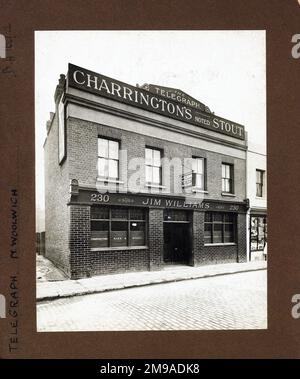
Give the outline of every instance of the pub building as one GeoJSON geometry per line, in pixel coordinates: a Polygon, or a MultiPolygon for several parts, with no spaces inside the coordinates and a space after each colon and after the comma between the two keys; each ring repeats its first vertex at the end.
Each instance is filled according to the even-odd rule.
{"type": "Polygon", "coordinates": [[[216,115],[205,105],[180,90],[154,85],[133,86],[74,65],[69,63],[67,76],[61,75],[54,96],[56,107],[47,124],[47,136],[44,144],[45,162],[45,239],[46,257],[73,279],[103,274],[137,271],[161,270],[167,265],[176,264],[194,266],[232,262],[245,262],[247,258],[247,212],[250,204],[246,197],[246,172],[247,144],[244,126],[216,115]]]}

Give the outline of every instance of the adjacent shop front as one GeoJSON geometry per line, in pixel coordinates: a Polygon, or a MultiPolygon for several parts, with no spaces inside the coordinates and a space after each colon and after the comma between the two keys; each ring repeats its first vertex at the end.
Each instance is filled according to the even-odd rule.
{"type": "Polygon", "coordinates": [[[250,260],[266,259],[266,255],[267,233],[267,215],[266,210],[255,209],[251,209],[250,214],[250,260]]]}

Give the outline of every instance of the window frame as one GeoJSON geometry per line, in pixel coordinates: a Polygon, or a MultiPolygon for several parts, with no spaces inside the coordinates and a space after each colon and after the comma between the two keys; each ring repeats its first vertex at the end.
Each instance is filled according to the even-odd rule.
{"type": "Polygon", "coordinates": [[[163,151],[162,149],[149,146],[145,146],[145,184],[148,186],[162,186],[162,167],[163,151]],[[153,182],[153,168],[159,168],[159,183],[153,182]],[[155,165],[154,164],[154,151],[158,151],[160,155],[160,164],[159,166],[155,165]],[[152,154],[152,164],[147,164],[146,155],[146,150],[151,150],[152,154]],[[147,181],[147,177],[146,170],[147,172],[147,167],[150,168],[151,168],[151,176],[152,180],[151,182],[147,181]]]}
{"type": "Polygon", "coordinates": [[[113,180],[118,181],[120,178],[120,154],[119,156],[121,142],[117,139],[104,137],[105,136],[98,136],[97,141],[97,175],[100,180],[109,181],[109,180],[113,180]],[[109,155],[109,143],[110,141],[118,143],[118,158],[110,158],[109,155]],[[100,175],[99,170],[99,160],[101,159],[105,159],[108,163],[108,176],[104,176],[100,175]],[[99,155],[99,141],[100,139],[108,142],[108,155],[107,157],[99,155]],[[117,162],[117,177],[113,177],[109,175],[109,162],[112,161],[117,162]]]}
{"type": "MultiPolygon", "coordinates": [[[[107,240],[108,242],[108,246],[102,247],[91,247],[91,251],[113,249],[113,250],[122,249],[147,248],[148,244],[148,216],[147,209],[139,207],[127,207],[105,206],[101,206],[107,208],[108,208],[108,218],[104,219],[102,218],[92,218],[91,214],[90,221],[91,233],[92,235],[92,222],[108,222],[108,236],[107,240]],[[127,235],[127,245],[119,246],[112,246],[112,222],[123,222],[128,224],[126,229],[127,235]],[[144,225],[144,245],[134,245],[130,244],[131,238],[131,222],[141,223],[145,224],[144,225]],[[112,218],[112,209],[123,209],[127,211],[127,215],[126,218],[112,218]],[[131,211],[132,213],[137,209],[141,209],[144,215],[144,219],[131,219],[131,211]]],[[[91,241],[94,239],[91,235],[91,241]]],[[[94,206],[97,207],[102,207],[100,206],[94,206]]]]}
{"type": "Polygon", "coordinates": [[[206,191],[207,189],[207,165],[206,158],[198,156],[192,156],[192,173],[195,173],[195,184],[194,188],[199,190],[206,191]],[[201,160],[203,163],[203,173],[201,174],[197,172],[194,171],[193,166],[193,162],[196,160],[201,160]],[[201,175],[203,179],[203,187],[201,187],[197,186],[197,175],[201,175]]]}
{"type": "Polygon", "coordinates": [[[236,240],[237,234],[236,230],[237,226],[237,218],[235,213],[227,212],[217,212],[211,211],[213,212],[205,212],[204,219],[204,246],[215,245],[236,245],[236,240]],[[222,241],[214,242],[215,237],[214,236],[215,225],[222,225],[222,241]],[[226,225],[232,225],[232,240],[233,241],[225,242],[225,229],[226,225]],[[210,236],[210,242],[205,242],[205,226],[207,225],[211,225],[210,236]],[[216,215],[221,215],[222,219],[221,221],[216,221],[215,218],[216,215]],[[232,221],[226,221],[226,217],[227,215],[231,215],[232,219],[232,221]],[[210,221],[206,221],[206,215],[207,215],[209,214],[211,219],[210,221]]]}
{"type": "Polygon", "coordinates": [[[261,198],[265,197],[264,196],[264,177],[265,171],[260,169],[256,169],[256,197],[261,198]],[[259,175],[261,182],[258,182],[257,179],[257,175],[259,172],[259,175]],[[258,192],[258,188],[260,188],[260,190],[261,196],[258,192]]]}
{"type": "Polygon", "coordinates": [[[267,216],[265,215],[250,215],[250,242],[249,240],[250,246],[250,253],[254,252],[263,251],[264,249],[265,244],[267,241],[267,216]],[[260,227],[259,223],[259,219],[263,219],[263,236],[264,246],[260,248],[259,247],[259,227],[260,227]],[[253,224],[253,221],[256,220],[256,224],[254,228],[253,224]],[[256,234],[252,234],[255,229],[256,234]],[[255,244],[255,249],[254,246],[254,242],[255,244]]]}
{"type": "MultiPolygon", "coordinates": [[[[225,162],[222,162],[222,193],[229,194],[234,194],[234,164],[225,162]],[[228,167],[229,167],[229,177],[226,177],[226,173],[225,173],[225,177],[223,177],[223,167],[228,167]],[[225,180],[228,180],[229,184],[229,191],[226,191],[226,186],[224,187],[225,180]]],[[[225,168],[225,172],[226,172],[226,168],[225,168]]]]}

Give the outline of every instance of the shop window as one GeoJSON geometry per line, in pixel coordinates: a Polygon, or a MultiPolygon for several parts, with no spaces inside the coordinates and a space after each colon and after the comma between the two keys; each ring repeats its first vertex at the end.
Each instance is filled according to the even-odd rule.
{"type": "Polygon", "coordinates": [[[161,151],[157,149],[147,148],[145,150],[145,179],[147,184],[161,185],[162,183],[162,177],[161,156],[161,151]]]}
{"type": "Polygon", "coordinates": [[[234,193],[233,173],[233,166],[232,164],[222,163],[222,192],[229,193],[234,193]]]}
{"type": "Polygon", "coordinates": [[[197,189],[204,190],[206,189],[206,162],[204,158],[200,158],[194,157],[192,159],[192,170],[194,174],[195,172],[195,186],[197,189]]]}
{"type": "Polygon", "coordinates": [[[128,209],[126,208],[112,208],[111,211],[111,218],[114,219],[128,219],[128,209]]]}
{"type": "Polygon", "coordinates": [[[251,227],[250,234],[251,232],[250,237],[251,251],[262,251],[264,248],[265,244],[267,240],[267,221],[266,216],[251,216],[250,221],[251,227]]]}
{"type": "Polygon", "coordinates": [[[133,246],[141,246],[145,245],[145,223],[143,222],[130,221],[130,245],[133,246]]]}
{"type": "Polygon", "coordinates": [[[96,220],[98,221],[91,221],[91,246],[92,248],[97,247],[108,247],[109,245],[109,222],[107,221],[100,221],[96,220]]]}
{"type": "Polygon", "coordinates": [[[264,171],[256,169],[256,196],[259,197],[263,197],[263,193],[264,187],[263,189],[264,183],[264,171]]]}
{"type": "Polygon", "coordinates": [[[204,243],[206,244],[231,243],[235,243],[236,215],[229,213],[207,212],[205,213],[204,236],[204,243]]]}
{"type": "Polygon", "coordinates": [[[111,224],[111,246],[114,247],[118,247],[127,246],[128,228],[128,222],[126,221],[112,221],[111,224]]]}
{"type": "Polygon", "coordinates": [[[98,176],[103,179],[113,179],[115,180],[119,178],[119,142],[117,141],[98,137],[98,176]]]}
{"type": "Polygon", "coordinates": [[[130,216],[131,220],[145,220],[145,211],[142,209],[135,208],[131,208],[130,211],[130,216]]]}
{"type": "Polygon", "coordinates": [[[91,219],[109,219],[109,208],[107,207],[92,207],[91,210],[91,219]]]}
{"type": "Polygon", "coordinates": [[[213,225],[213,243],[222,243],[223,241],[223,227],[222,223],[216,223],[216,221],[213,225]]]}
{"type": "Polygon", "coordinates": [[[224,243],[228,243],[233,242],[234,228],[234,227],[233,223],[225,223],[224,230],[224,243]]]}
{"type": "Polygon", "coordinates": [[[212,222],[212,213],[210,212],[205,212],[205,222],[212,222]]]}
{"type": "Polygon", "coordinates": [[[136,208],[112,207],[95,206],[91,208],[91,248],[129,247],[132,246],[146,246],[146,230],[147,226],[145,209],[136,208]]]}
{"type": "Polygon", "coordinates": [[[210,223],[205,223],[204,230],[204,242],[205,244],[209,244],[213,243],[212,234],[212,224],[210,223]]]}

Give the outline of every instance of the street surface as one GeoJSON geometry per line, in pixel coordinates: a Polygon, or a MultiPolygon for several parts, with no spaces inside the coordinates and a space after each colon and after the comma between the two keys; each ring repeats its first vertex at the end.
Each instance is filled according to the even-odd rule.
{"type": "Polygon", "coordinates": [[[37,315],[38,331],[103,331],[112,330],[116,331],[125,330],[174,330],[263,329],[267,328],[267,270],[256,271],[206,278],[146,286],[102,293],[60,299],[37,304],[37,315]]]}

